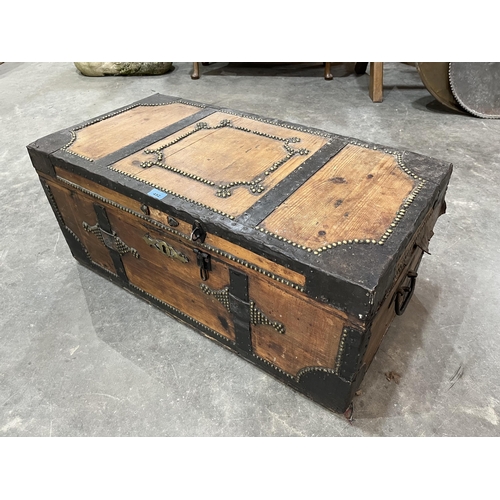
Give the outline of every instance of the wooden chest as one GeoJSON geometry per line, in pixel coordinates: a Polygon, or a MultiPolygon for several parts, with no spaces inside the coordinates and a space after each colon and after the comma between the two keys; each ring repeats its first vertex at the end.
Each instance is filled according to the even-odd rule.
{"type": "Polygon", "coordinates": [[[431,238],[436,220],[445,210],[444,196],[452,170],[451,165],[408,152],[371,144],[319,130],[157,94],[133,104],[30,143],[27,150],[73,256],[84,265],[191,326],[327,408],[341,413],[347,409],[394,316],[403,313],[415,287],[418,266],[431,238]]]}

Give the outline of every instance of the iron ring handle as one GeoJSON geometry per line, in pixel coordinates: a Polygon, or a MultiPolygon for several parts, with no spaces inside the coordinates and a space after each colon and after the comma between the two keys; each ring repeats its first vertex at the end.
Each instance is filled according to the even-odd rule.
{"type": "Polygon", "coordinates": [[[193,241],[197,241],[199,238],[199,232],[201,231],[197,227],[193,229],[190,236],[190,240],[193,241]]]}
{"type": "Polygon", "coordinates": [[[415,271],[409,271],[407,275],[410,279],[410,286],[399,287],[396,292],[395,297],[395,311],[397,315],[402,315],[405,311],[410,301],[414,291],[415,287],[416,279],[418,275],[415,271]],[[402,296],[404,299],[401,300],[402,296]]]}
{"type": "Polygon", "coordinates": [[[202,267],[200,267],[200,277],[202,280],[203,281],[207,281],[209,276],[208,271],[206,268],[202,267]]]}
{"type": "Polygon", "coordinates": [[[196,220],[195,220],[192,227],[192,231],[190,237],[191,241],[199,241],[202,243],[204,243],[206,236],[206,232],[204,228],[202,226],[200,221],[196,220]]]}

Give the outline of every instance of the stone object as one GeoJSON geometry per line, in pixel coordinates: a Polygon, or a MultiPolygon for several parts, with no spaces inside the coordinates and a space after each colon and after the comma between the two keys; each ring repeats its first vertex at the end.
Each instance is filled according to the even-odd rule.
{"type": "Polygon", "coordinates": [[[86,76],[129,76],[152,75],[160,75],[169,72],[173,67],[171,62],[75,62],[74,64],[81,73],[86,76]]]}

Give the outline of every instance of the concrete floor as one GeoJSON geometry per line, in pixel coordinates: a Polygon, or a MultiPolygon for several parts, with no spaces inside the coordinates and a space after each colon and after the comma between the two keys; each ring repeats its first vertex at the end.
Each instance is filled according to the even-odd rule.
{"type": "Polygon", "coordinates": [[[0,436],[500,436],[500,318],[499,189],[500,183],[500,120],[485,120],[444,110],[425,89],[414,67],[396,63],[385,64],[383,104],[373,104],[368,96],[368,76],[353,75],[350,62],[334,66],[334,81],[324,81],[321,66],[262,69],[221,64],[203,67],[200,81],[190,80],[191,63],[175,63],[175,71],[165,76],[86,78],[70,63],[6,63],[0,66],[0,214],[0,436]],[[448,213],[438,221],[430,248],[432,255],[424,257],[415,294],[405,314],[394,321],[361,387],[363,393],[356,398],[353,424],[319,406],[224,349],[81,266],[72,258],[32,167],[25,146],[40,137],[159,92],[294,122],[431,156],[455,164],[447,198],[448,213]],[[400,384],[386,380],[384,372],[395,371],[401,375],[400,384]],[[464,373],[453,383],[457,370],[464,373]]]}

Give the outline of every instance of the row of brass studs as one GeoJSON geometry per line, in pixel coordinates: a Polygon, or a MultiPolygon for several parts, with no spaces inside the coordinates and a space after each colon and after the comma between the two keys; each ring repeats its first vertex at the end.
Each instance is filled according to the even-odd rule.
{"type": "MultiPolygon", "coordinates": [[[[425,182],[426,180],[416,174],[407,167],[403,159],[405,152],[403,151],[392,150],[385,148],[380,151],[382,152],[394,156],[399,166],[406,174],[415,179],[425,182]]],[[[370,144],[354,140],[349,141],[349,145],[350,144],[370,149],[377,151],[378,150],[377,146],[374,146],[370,144]]]]}
{"type": "Polygon", "coordinates": [[[65,228],[76,240],[83,248],[88,259],[92,261],[91,257],[87,249],[82,243],[78,236],[67,226],[65,226],[65,228]]]}
{"type": "Polygon", "coordinates": [[[221,290],[214,290],[210,288],[204,284],[200,284],[201,291],[206,294],[214,297],[218,301],[226,308],[228,312],[232,312],[230,310],[229,291],[229,288],[227,287],[221,290]]]}
{"type": "Polygon", "coordinates": [[[294,154],[298,153],[300,151],[300,155],[305,155],[309,153],[309,151],[303,148],[299,150],[294,150],[290,145],[292,143],[297,143],[301,141],[301,139],[297,137],[285,138],[257,130],[253,130],[248,128],[235,125],[229,120],[222,120],[219,125],[221,127],[228,127],[256,135],[283,142],[285,143],[285,149],[290,152],[294,154]]]}
{"type": "Polygon", "coordinates": [[[252,356],[256,358],[262,362],[270,366],[277,371],[291,379],[296,379],[296,377],[286,372],[269,361],[254,353],[252,353],[252,356]]]}
{"type": "Polygon", "coordinates": [[[278,333],[282,334],[286,334],[286,329],[284,325],[280,322],[276,321],[272,321],[260,310],[256,307],[254,302],[250,300],[250,316],[252,325],[258,325],[262,324],[263,325],[270,326],[275,329],[278,333]]]}
{"type": "Polygon", "coordinates": [[[258,355],[252,352],[252,356],[256,358],[262,362],[270,366],[282,374],[294,380],[299,383],[301,378],[305,373],[312,372],[323,372],[333,374],[337,374],[335,370],[318,366],[314,367],[306,367],[301,369],[295,376],[288,373],[278,367],[274,364],[258,355]]]}
{"type": "Polygon", "coordinates": [[[269,175],[276,170],[287,161],[295,155],[290,153],[288,155],[274,163],[266,170],[265,169],[264,175],[268,176],[269,175]]]}
{"type": "Polygon", "coordinates": [[[151,219],[143,215],[115,202],[89,190],[79,185],[60,177],[57,179],[67,184],[73,188],[79,190],[88,195],[128,213],[142,219],[163,230],[185,239],[190,240],[190,235],[186,235],[181,232],[163,224],[153,219],[151,219]]]}
{"type": "Polygon", "coordinates": [[[108,269],[99,264],[91,259],[90,259],[92,264],[98,267],[108,273],[115,277],[117,277],[119,276],[115,273],[114,273],[108,269]]]}
{"type": "Polygon", "coordinates": [[[129,177],[146,184],[151,186],[166,193],[170,194],[188,202],[194,204],[228,218],[234,220],[235,217],[224,212],[194,200],[158,185],[147,180],[142,179],[136,175],[125,172],[121,170],[110,165],[106,168],[108,168],[129,177]]]}
{"type": "Polygon", "coordinates": [[[80,239],[64,222],[63,218],[49,185],[45,181],[44,184],[47,189],[47,193],[49,202],[53,209],[57,219],[61,224],[81,246],[86,255],[88,260],[108,273],[114,276],[118,276],[116,274],[102,266],[93,260],[88,251],[86,246],[82,243],[80,239]]]}
{"type": "MultiPolygon", "coordinates": [[[[198,122],[191,130],[179,136],[175,139],[155,149],[150,149],[148,148],[143,151],[146,154],[157,154],[157,162],[161,162],[163,158],[163,150],[174,145],[184,139],[203,129],[209,129],[207,122],[198,122]]],[[[139,165],[144,168],[151,166],[153,166],[149,164],[156,164],[156,162],[143,162],[139,165]]],[[[163,166],[161,163],[159,166],[163,166]]]]}
{"type": "Polygon", "coordinates": [[[274,280],[284,284],[300,291],[304,293],[305,289],[299,285],[290,281],[275,275],[274,274],[244,260],[236,257],[228,253],[211,246],[207,244],[202,244],[201,246],[211,251],[228,259],[248,268],[258,272],[274,280]]]}
{"type": "MultiPolygon", "coordinates": [[[[84,128],[83,126],[76,129],[70,131],[71,135],[71,138],[68,144],[62,148],[61,149],[61,150],[90,162],[91,162],[95,161],[93,159],[83,155],[75,152],[68,149],[75,141],[77,137],[76,132],[74,131],[84,128]]],[[[88,124],[91,125],[92,123],[88,124]]]]}
{"type": "Polygon", "coordinates": [[[348,330],[347,328],[344,328],[340,339],[338,351],[336,358],[335,369],[335,374],[339,375],[340,371],[340,367],[342,362],[342,358],[345,348],[345,344],[347,340],[348,330]]]}
{"type": "Polygon", "coordinates": [[[340,241],[331,243],[315,249],[300,244],[267,230],[264,228],[259,226],[255,226],[255,229],[286,243],[290,244],[295,247],[301,249],[314,253],[316,256],[322,252],[335,247],[348,244],[359,243],[375,244],[378,242],[373,239],[353,239],[340,241]]]}
{"type": "Polygon", "coordinates": [[[44,187],[46,188],[46,192],[49,202],[52,207],[57,219],[58,220],[60,224],[65,225],[64,220],[61,213],[60,212],[56,202],[53,196],[53,194],[48,183],[44,182],[44,187]]]}
{"type": "MultiPolygon", "coordinates": [[[[120,255],[131,253],[136,259],[140,258],[139,254],[135,249],[128,246],[113,232],[112,236],[113,236],[116,245],[116,249],[120,255]]],[[[84,220],[82,224],[86,232],[94,234],[103,245],[107,246],[102,234],[102,230],[97,222],[94,226],[91,226],[87,223],[84,220]]]]}
{"type": "Polygon", "coordinates": [[[261,122],[279,127],[297,131],[331,139],[333,134],[316,130],[309,129],[305,127],[285,124],[279,124],[274,120],[258,117],[248,115],[229,110],[221,110],[221,112],[239,117],[261,122]]]}
{"type": "MultiPolygon", "coordinates": [[[[186,239],[190,241],[190,236],[163,224],[153,219],[148,218],[143,215],[91,191],[61,177],[58,177],[58,180],[63,182],[75,189],[79,190],[88,195],[144,220],[156,226],[164,231],[171,233],[179,237],[186,239]]],[[[273,274],[257,266],[223,251],[204,243],[199,245],[209,250],[241,265],[258,272],[274,280],[296,289],[304,293],[304,288],[297,284],[273,274]]]]}
{"type": "Polygon", "coordinates": [[[390,237],[396,227],[402,219],[406,213],[407,209],[414,200],[425,184],[423,179],[414,189],[410,195],[406,199],[403,204],[401,209],[397,213],[395,218],[388,229],[384,233],[381,238],[379,242],[380,245],[384,244],[386,240],[390,237]]]}
{"type": "Polygon", "coordinates": [[[98,267],[103,270],[109,274],[114,275],[112,276],[117,277],[119,276],[115,273],[104,267],[93,260],[92,259],[87,249],[82,243],[81,241],[75,233],[67,226],[65,226],[65,228],[75,239],[81,246],[83,249],[89,261],[94,265],[98,267]]]}
{"type": "MultiPolygon", "coordinates": [[[[416,187],[405,201],[402,208],[398,211],[395,218],[391,224],[390,228],[383,235],[378,243],[382,245],[392,232],[392,228],[396,227],[396,226],[405,214],[406,210],[414,200],[425,184],[426,180],[416,174],[407,167],[404,161],[404,151],[392,150],[385,148],[381,152],[394,156],[401,170],[414,179],[420,181],[416,187]]],[[[377,147],[356,141],[351,141],[350,144],[372,149],[377,151],[377,147]]]]}
{"type": "Polygon", "coordinates": [[[420,226],[421,229],[415,234],[410,243],[403,254],[400,258],[400,262],[395,271],[395,275],[393,283],[399,278],[402,271],[408,263],[410,255],[414,252],[414,244],[419,238],[422,233],[425,229],[428,222],[434,211],[430,210],[425,217],[420,226]]]}
{"type": "Polygon", "coordinates": [[[140,258],[139,254],[138,253],[134,248],[130,247],[129,247],[116,235],[114,235],[115,242],[116,244],[116,248],[120,255],[125,255],[123,254],[131,253],[136,259],[140,258]]]}
{"type": "MultiPolygon", "coordinates": [[[[149,168],[153,166],[157,166],[208,185],[215,186],[214,182],[199,176],[189,173],[177,168],[168,165],[162,162],[163,158],[163,150],[173,145],[195,133],[201,130],[213,130],[226,127],[283,142],[285,148],[288,153],[285,157],[275,163],[263,172],[267,175],[276,170],[287,161],[295,155],[306,155],[311,152],[304,148],[296,150],[289,145],[300,142],[300,138],[295,137],[285,138],[251,129],[234,125],[230,120],[224,119],[214,126],[210,126],[207,122],[198,122],[194,128],[166,144],[162,145],[155,149],[145,149],[144,154],[156,154],[157,158],[156,161],[146,161],[139,164],[143,168],[149,168]]],[[[261,183],[263,179],[260,177],[251,181],[236,181],[219,185],[215,196],[225,198],[231,196],[231,188],[239,186],[249,186],[251,192],[258,195],[266,189],[261,183]]]]}
{"type": "Polygon", "coordinates": [[[148,218],[143,215],[128,208],[83,187],[68,180],[58,176],[57,179],[73,188],[78,190],[88,195],[128,213],[147,221],[152,224],[164,230],[186,239],[189,239],[189,237],[180,232],[153,219],[148,218]]]}
{"type": "Polygon", "coordinates": [[[226,341],[232,342],[230,343],[234,345],[236,343],[225,336],[215,331],[199,321],[195,319],[178,309],[149,293],[137,286],[129,282],[129,285],[134,288],[146,295],[155,301],[159,302],[166,308],[172,311],[177,315],[187,319],[199,327],[201,327],[209,332],[212,336],[216,336],[226,341]]]}
{"type": "Polygon", "coordinates": [[[253,181],[234,181],[227,184],[222,185],[222,184],[218,186],[218,191],[216,192],[216,196],[225,198],[232,195],[230,190],[234,187],[241,186],[250,186],[250,191],[253,193],[258,194],[265,190],[264,186],[261,185],[262,178],[260,177],[253,181]]]}
{"type": "Polygon", "coordinates": [[[311,366],[303,368],[297,373],[296,378],[297,382],[300,382],[300,378],[306,373],[311,372],[321,372],[333,374],[337,374],[335,370],[333,369],[317,366],[311,366]]]}
{"type": "Polygon", "coordinates": [[[143,162],[139,165],[143,168],[149,168],[153,166],[156,166],[175,173],[192,179],[193,180],[212,186],[216,185],[214,182],[195,175],[177,168],[164,164],[159,161],[146,161],[148,162],[143,162]]]}
{"type": "Polygon", "coordinates": [[[426,182],[425,181],[424,179],[413,172],[408,168],[403,160],[403,158],[404,152],[397,151],[399,152],[394,152],[396,155],[396,157],[398,164],[403,171],[408,175],[422,182],[426,182]]]}
{"type": "MultiPolygon", "coordinates": [[[[183,104],[195,107],[202,108],[202,109],[207,107],[207,105],[202,103],[198,103],[185,100],[178,100],[176,101],[172,101],[169,103],[174,103],[183,104]]],[[[154,104],[144,104],[147,105],[156,105],[154,104]]]]}
{"type": "MultiPolygon", "coordinates": [[[[263,325],[270,326],[281,334],[285,334],[286,330],[284,325],[277,321],[272,321],[260,310],[255,306],[255,302],[250,301],[250,320],[252,325],[263,325]]],[[[204,284],[200,284],[200,288],[204,293],[213,297],[218,301],[230,312],[231,312],[230,308],[229,287],[219,290],[213,290],[204,284]]]]}
{"type": "Polygon", "coordinates": [[[71,135],[70,141],[64,146],[61,148],[66,152],[84,159],[88,161],[93,162],[94,160],[86,156],[67,150],[75,141],[77,137],[75,132],[82,129],[120,114],[133,109],[140,106],[164,106],[177,103],[203,108],[207,105],[191,103],[187,101],[177,101],[171,101],[164,103],[140,103],[129,106],[121,110],[106,114],[105,116],[91,120],[92,121],[87,122],[80,126],[75,128],[70,131],[71,135]]]}

